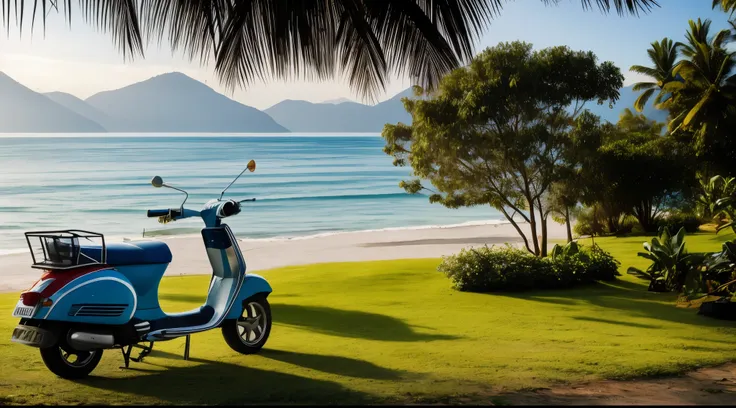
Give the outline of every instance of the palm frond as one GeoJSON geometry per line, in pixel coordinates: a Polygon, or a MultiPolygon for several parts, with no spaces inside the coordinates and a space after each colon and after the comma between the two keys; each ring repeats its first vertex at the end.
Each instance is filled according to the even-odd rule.
{"type": "Polygon", "coordinates": [[[636,91],[647,90],[657,88],[660,86],[656,83],[650,82],[639,82],[632,85],[632,91],[636,91]]]}
{"type": "MultiPolygon", "coordinates": [[[[214,56],[216,73],[228,87],[240,86],[269,76],[325,79],[345,74],[352,88],[365,97],[371,98],[384,88],[390,71],[408,74],[414,82],[430,91],[444,74],[466,63],[473,55],[475,42],[508,0],[282,0],[79,0],[78,10],[87,22],[110,34],[124,56],[143,55],[143,41],[160,41],[166,37],[173,50],[183,50],[189,57],[205,64],[214,56]]],[[[34,25],[38,10],[45,27],[48,12],[60,6],[70,25],[73,9],[71,0],[34,0],[30,15],[24,0],[0,0],[2,21],[9,31],[12,14],[22,33],[24,20],[30,16],[34,25]]],[[[597,7],[603,14],[615,10],[620,15],[646,13],[659,5],[657,0],[579,0],[585,9],[597,7]]],[[[561,0],[540,0],[544,5],[557,4],[561,0]]]]}
{"type": "Polygon", "coordinates": [[[636,100],[634,104],[634,108],[635,108],[637,112],[642,112],[647,103],[656,90],[654,89],[648,89],[642,93],[636,100]]]}
{"type": "Polygon", "coordinates": [[[659,72],[656,68],[647,67],[639,65],[634,65],[629,68],[630,72],[631,71],[648,76],[654,79],[658,79],[659,73],[659,72]]]}

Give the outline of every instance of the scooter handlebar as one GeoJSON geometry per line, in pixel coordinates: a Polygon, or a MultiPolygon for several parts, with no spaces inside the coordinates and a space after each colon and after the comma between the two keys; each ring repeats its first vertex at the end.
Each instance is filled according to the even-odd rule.
{"type": "Polygon", "coordinates": [[[171,213],[172,217],[176,217],[181,215],[181,210],[177,208],[178,209],[158,209],[148,210],[147,213],[147,217],[151,218],[165,216],[169,215],[171,213]]]}
{"type": "Polygon", "coordinates": [[[169,209],[153,209],[147,211],[147,217],[151,218],[156,217],[164,216],[168,214],[169,213],[169,209]]]}

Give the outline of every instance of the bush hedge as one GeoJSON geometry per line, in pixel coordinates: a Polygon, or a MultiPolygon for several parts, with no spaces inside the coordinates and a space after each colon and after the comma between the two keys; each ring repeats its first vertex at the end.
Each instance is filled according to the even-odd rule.
{"type": "Polygon", "coordinates": [[[510,247],[502,248],[480,248],[464,249],[458,254],[446,257],[438,267],[438,271],[442,272],[450,278],[455,289],[472,292],[521,291],[536,289],[555,289],[568,288],[597,281],[614,281],[618,274],[618,262],[609,254],[597,247],[585,248],[574,254],[563,256],[540,258],[522,250],[510,247]]]}
{"type": "Polygon", "coordinates": [[[700,225],[706,223],[701,218],[693,214],[677,212],[676,213],[670,214],[665,217],[660,218],[657,223],[657,227],[667,227],[671,231],[679,231],[680,228],[685,228],[687,233],[693,233],[698,232],[700,225]]]}

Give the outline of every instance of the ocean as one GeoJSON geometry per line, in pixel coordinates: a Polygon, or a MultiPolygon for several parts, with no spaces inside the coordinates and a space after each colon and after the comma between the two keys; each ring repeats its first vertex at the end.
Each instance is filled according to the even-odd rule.
{"type": "Polygon", "coordinates": [[[242,213],[226,220],[238,237],[249,239],[270,239],[305,238],[348,231],[377,230],[501,222],[502,214],[489,207],[450,209],[429,202],[427,195],[408,195],[398,185],[399,181],[410,178],[411,169],[393,167],[391,157],[382,152],[384,141],[380,136],[287,135],[191,136],[147,136],[143,135],[83,136],[55,135],[9,137],[0,135],[0,254],[28,251],[24,231],[79,229],[97,232],[114,239],[170,235],[198,235],[202,225],[201,219],[188,219],[163,225],[145,215],[148,209],[179,207],[185,194],[169,189],[155,189],[149,182],[157,174],[167,183],[185,190],[190,194],[185,207],[197,210],[208,200],[219,197],[221,191],[243,170],[250,159],[257,160],[255,173],[246,172],[226,193],[224,198],[257,198],[254,203],[244,203],[242,213]]]}

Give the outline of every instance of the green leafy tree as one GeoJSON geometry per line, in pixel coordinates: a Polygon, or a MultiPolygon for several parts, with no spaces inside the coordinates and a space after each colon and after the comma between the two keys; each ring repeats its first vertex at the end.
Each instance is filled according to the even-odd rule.
{"type": "Polygon", "coordinates": [[[617,130],[617,126],[601,122],[601,118],[586,111],[579,116],[571,133],[573,147],[568,151],[575,157],[569,161],[577,163],[577,176],[574,180],[580,193],[580,201],[589,208],[581,212],[580,225],[579,232],[588,231],[590,235],[600,235],[604,232],[615,233],[620,230],[622,219],[629,209],[615,196],[616,192],[613,185],[600,181],[600,174],[593,170],[597,168],[600,147],[605,144],[623,138],[623,133],[617,130]]]}
{"type": "Polygon", "coordinates": [[[689,185],[692,156],[688,146],[671,137],[661,136],[663,124],[648,119],[643,115],[634,113],[627,109],[620,116],[618,123],[614,127],[601,125],[598,117],[590,119],[585,132],[579,133],[580,137],[588,138],[584,148],[577,148],[586,157],[581,170],[585,204],[596,208],[603,217],[608,232],[615,233],[621,229],[624,215],[630,214],[636,217],[642,228],[648,231],[657,231],[657,219],[668,200],[679,194],[689,185]]]}
{"type": "Polygon", "coordinates": [[[581,193],[577,179],[577,173],[570,169],[560,169],[558,180],[551,185],[548,197],[548,207],[553,221],[566,225],[567,242],[573,242],[572,228],[571,224],[574,213],[574,209],[581,199],[581,193]]]}
{"type": "Polygon", "coordinates": [[[573,51],[566,47],[554,47],[532,52],[532,44],[513,42],[486,49],[466,67],[455,70],[442,79],[437,92],[425,100],[403,99],[405,107],[412,116],[412,125],[386,124],[382,134],[386,141],[385,152],[393,157],[396,166],[410,165],[416,179],[400,183],[407,192],[417,193],[423,189],[422,180],[429,181],[437,191],[430,196],[430,201],[452,208],[464,206],[489,205],[501,211],[521,236],[528,251],[539,256],[545,256],[547,251],[547,219],[551,212],[548,197],[551,186],[562,177],[560,169],[567,167],[565,152],[570,149],[570,132],[574,120],[566,110],[573,105],[579,112],[585,101],[616,102],[623,79],[619,69],[609,62],[598,64],[593,52],[573,51]],[[519,224],[520,220],[528,224],[530,229],[525,233],[519,224]]]}
{"type": "MultiPolygon", "coordinates": [[[[216,72],[222,81],[230,87],[245,85],[267,77],[321,79],[346,76],[351,87],[363,96],[373,97],[385,87],[390,73],[395,72],[406,75],[424,87],[431,88],[444,74],[462,65],[474,55],[473,42],[489,25],[491,19],[499,15],[505,0],[386,1],[382,0],[211,0],[207,1],[161,0],[116,0],[80,1],[73,7],[72,1],[44,0],[0,0],[2,23],[9,31],[12,20],[22,29],[29,19],[32,27],[39,18],[44,24],[51,13],[61,11],[71,26],[71,14],[78,13],[87,22],[108,33],[125,56],[143,55],[146,41],[168,39],[173,50],[179,50],[204,64],[214,59],[216,72]]],[[[612,9],[621,14],[639,15],[659,6],[655,0],[580,0],[585,9],[595,5],[606,14],[612,9]]],[[[560,0],[540,0],[544,5],[555,4],[560,0]]]]}

